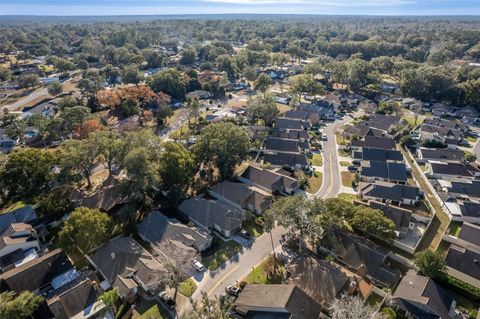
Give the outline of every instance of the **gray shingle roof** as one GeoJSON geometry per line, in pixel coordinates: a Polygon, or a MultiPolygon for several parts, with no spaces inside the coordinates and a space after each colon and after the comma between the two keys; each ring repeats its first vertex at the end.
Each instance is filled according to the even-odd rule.
{"type": "Polygon", "coordinates": [[[273,165],[278,166],[283,166],[288,165],[286,166],[294,167],[298,165],[304,166],[308,165],[308,162],[305,156],[306,155],[301,154],[285,153],[277,153],[275,154],[264,154],[264,161],[273,165]]]}
{"type": "Polygon", "coordinates": [[[466,222],[464,222],[462,226],[459,234],[458,237],[459,238],[468,242],[472,244],[476,245],[480,247],[480,226],[476,225],[466,222]]]}
{"type": "Polygon", "coordinates": [[[321,310],[321,306],[295,285],[263,285],[247,284],[238,297],[235,302],[235,307],[236,311],[248,317],[249,312],[254,312],[275,315],[276,317],[279,313],[288,312],[291,319],[310,319],[319,317],[321,310]]]}
{"type": "Polygon", "coordinates": [[[455,245],[451,245],[448,251],[447,255],[445,259],[447,266],[476,279],[480,280],[480,253],[475,252],[455,245]]]}
{"type": "Polygon", "coordinates": [[[397,184],[386,182],[381,182],[377,181],[376,183],[366,183],[360,182],[359,188],[363,194],[367,196],[379,198],[396,201],[401,201],[402,199],[406,199],[415,200],[419,195],[419,188],[406,185],[397,184]]]}
{"type": "Polygon", "coordinates": [[[175,241],[183,244],[184,248],[188,250],[192,247],[196,249],[211,240],[211,236],[194,228],[189,227],[181,223],[175,219],[170,219],[158,211],[153,211],[144,218],[138,226],[138,233],[154,245],[161,246],[164,241],[175,241]]]}
{"type": "Polygon", "coordinates": [[[453,160],[460,161],[462,160],[464,156],[464,152],[461,150],[452,149],[448,148],[419,148],[417,152],[419,153],[419,157],[420,157],[424,159],[453,160]]]}
{"type": "MultiPolygon", "coordinates": [[[[128,279],[129,275],[133,273],[146,285],[149,285],[151,281],[162,275],[165,271],[161,265],[153,256],[131,237],[121,236],[112,239],[100,247],[91,255],[91,259],[101,272],[112,285],[120,278],[128,279]]],[[[151,287],[155,290],[159,287],[151,287]]]]}
{"type": "Polygon", "coordinates": [[[369,120],[359,123],[362,125],[378,129],[385,131],[387,131],[393,126],[400,123],[401,120],[400,116],[394,116],[378,114],[373,115],[369,120]]]}
{"type": "Polygon", "coordinates": [[[26,223],[30,223],[36,220],[37,216],[35,212],[31,206],[26,206],[0,215],[0,232],[3,232],[7,228],[13,223],[17,223],[21,222],[26,223]]]}
{"type": "Polygon", "coordinates": [[[183,201],[179,207],[179,210],[191,219],[196,221],[205,227],[210,229],[215,225],[226,231],[233,231],[240,228],[245,217],[244,213],[236,209],[232,206],[218,200],[211,200],[200,197],[196,197],[183,201]]]}
{"type": "Polygon", "coordinates": [[[434,174],[445,175],[452,175],[468,177],[472,177],[474,172],[475,172],[479,171],[475,169],[471,166],[468,166],[462,163],[437,163],[431,162],[430,164],[432,169],[432,173],[434,174]]]}
{"type": "Polygon", "coordinates": [[[300,152],[300,148],[298,142],[298,140],[269,137],[265,142],[265,149],[269,150],[273,150],[281,152],[287,152],[298,153],[300,152]]]}
{"type": "Polygon", "coordinates": [[[449,318],[449,310],[454,299],[441,287],[432,280],[428,278],[417,274],[415,270],[410,269],[402,279],[393,296],[394,300],[397,299],[407,301],[407,306],[411,308],[410,312],[416,311],[421,316],[418,318],[440,318],[444,319],[449,318]]]}
{"type": "Polygon", "coordinates": [[[354,158],[357,159],[371,161],[403,161],[403,156],[400,151],[395,150],[391,150],[365,147],[360,151],[354,153],[354,158]]]}
{"type": "Polygon", "coordinates": [[[360,172],[361,176],[372,177],[377,177],[382,178],[387,180],[398,181],[407,181],[407,173],[405,164],[401,163],[388,162],[376,161],[362,161],[361,166],[360,172]]]}

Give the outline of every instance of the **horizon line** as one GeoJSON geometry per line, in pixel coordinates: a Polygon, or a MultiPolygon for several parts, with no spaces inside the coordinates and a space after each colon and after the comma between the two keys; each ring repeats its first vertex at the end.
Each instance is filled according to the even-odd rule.
{"type": "Polygon", "coordinates": [[[240,12],[232,13],[214,13],[210,14],[206,13],[182,13],[184,14],[174,13],[148,14],[113,14],[107,15],[103,14],[69,15],[61,14],[63,15],[52,15],[20,14],[4,14],[0,13],[0,16],[5,17],[65,17],[69,18],[78,17],[143,17],[166,16],[217,16],[240,15],[275,16],[336,16],[340,17],[344,16],[375,17],[383,17],[381,16],[390,17],[480,17],[480,13],[478,14],[407,14],[347,14],[310,13],[264,13],[240,12]]]}

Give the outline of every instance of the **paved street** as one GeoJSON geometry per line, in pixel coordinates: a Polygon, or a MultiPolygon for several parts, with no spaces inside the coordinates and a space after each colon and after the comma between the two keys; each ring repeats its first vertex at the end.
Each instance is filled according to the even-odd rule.
{"type": "Polygon", "coordinates": [[[323,131],[327,136],[327,141],[323,141],[323,180],[322,185],[318,191],[314,196],[318,198],[332,198],[337,196],[340,190],[342,184],[341,179],[336,140],[335,131],[344,124],[352,119],[348,116],[339,121],[336,121],[327,125],[323,131]]]}
{"type": "Polygon", "coordinates": [[[3,106],[2,111],[7,110],[10,112],[15,111],[29,105],[29,103],[42,96],[49,96],[47,89],[48,88],[40,88],[42,89],[38,89],[31,93],[27,96],[19,99],[13,103],[5,106],[3,106]]]}

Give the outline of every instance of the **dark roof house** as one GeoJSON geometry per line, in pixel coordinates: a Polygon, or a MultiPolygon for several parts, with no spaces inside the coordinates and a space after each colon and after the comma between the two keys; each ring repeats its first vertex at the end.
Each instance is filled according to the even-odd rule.
{"type": "Polygon", "coordinates": [[[381,180],[399,182],[407,182],[407,176],[406,165],[402,163],[391,162],[375,161],[361,161],[361,166],[359,170],[361,180],[381,180]]]}
{"type": "Polygon", "coordinates": [[[298,188],[299,186],[298,182],[296,179],[280,174],[271,171],[258,168],[253,166],[250,166],[238,177],[240,181],[254,184],[260,187],[269,192],[276,193],[289,192],[298,188]]]}
{"type": "Polygon", "coordinates": [[[234,307],[235,311],[247,318],[256,319],[264,318],[293,319],[318,319],[321,311],[320,305],[298,287],[295,285],[251,284],[247,284],[241,292],[235,302],[234,307]]]}
{"type": "Polygon", "coordinates": [[[223,201],[208,199],[201,197],[195,197],[183,201],[178,208],[190,221],[206,230],[217,230],[226,237],[230,237],[237,230],[241,229],[243,220],[245,219],[245,213],[239,210],[233,206],[223,201]]]}
{"type": "Polygon", "coordinates": [[[455,318],[455,311],[456,303],[452,296],[444,289],[429,278],[417,274],[415,270],[410,269],[401,281],[389,303],[391,307],[401,309],[407,313],[413,318],[418,319],[442,319],[455,318]]]}
{"type": "Polygon", "coordinates": [[[299,256],[289,263],[287,270],[288,283],[297,285],[300,288],[317,302],[327,309],[330,309],[337,298],[345,289],[350,279],[341,271],[339,267],[327,261],[318,259],[312,256],[299,256]]]}

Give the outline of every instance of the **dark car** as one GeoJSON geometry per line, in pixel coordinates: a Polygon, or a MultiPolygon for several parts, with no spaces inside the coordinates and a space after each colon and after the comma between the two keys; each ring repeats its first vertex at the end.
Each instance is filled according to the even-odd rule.
{"type": "Polygon", "coordinates": [[[248,231],[241,229],[243,230],[240,230],[238,234],[243,237],[247,239],[251,239],[251,235],[248,231]]]}
{"type": "Polygon", "coordinates": [[[353,165],[349,166],[348,167],[348,171],[355,172],[359,169],[355,166],[353,165]]]}
{"type": "Polygon", "coordinates": [[[176,307],[176,303],[173,299],[166,291],[163,291],[159,293],[159,297],[162,302],[166,305],[167,305],[168,308],[173,309],[176,307]]]}

